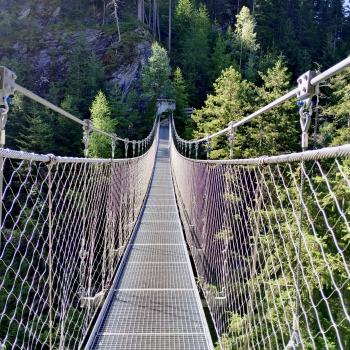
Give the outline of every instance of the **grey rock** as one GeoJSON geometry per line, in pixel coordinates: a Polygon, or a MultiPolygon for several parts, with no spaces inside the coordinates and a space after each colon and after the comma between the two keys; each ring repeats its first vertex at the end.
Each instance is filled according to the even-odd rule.
{"type": "Polygon", "coordinates": [[[57,7],[53,14],[52,15],[53,18],[55,18],[59,16],[61,12],[61,7],[57,7]]]}
{"type": "Polygon", "coordinates": [[[18,18],[18,20],[22,20],[26,18],[30,15],[31,9],[32,8],[26,8],[28,9],[24,9],[20,14],[18,18]]]}
{"type": "Polygon", "coordinates": [[[147,41],[139,43],[136,48],[137,54],[134,59],[132,63],[122,65],[115,71],[111,74],[110,85],[118,85],[125,96],[128,92],[140,79],[143,69],[151,55],[151,43],[147,41]]]}
{"type": "Polygon", "coordinates": [[[16,42],[13,46],[13,48],[16,52],[17,54],[22,55],[27,53],[28,49],[27,45],[25,43],[21,42],[16,42]]]}

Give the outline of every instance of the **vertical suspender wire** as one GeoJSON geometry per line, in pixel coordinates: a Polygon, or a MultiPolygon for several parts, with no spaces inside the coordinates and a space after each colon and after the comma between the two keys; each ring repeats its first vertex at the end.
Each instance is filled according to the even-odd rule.
{"type": "Polygon", "coordinates": [[[52,254],[53,247],[53,243],[52,230],[53,226],[52,217],[52,173],[53,161],[51,160],[48,165],[48,212],[49,234],[48,232],[49,238],[49,250],[48,254],[49,254],[48,260],[49,264],[49,339],[50,349],[53,349],[53,272],[52,274],[53,268],[53,252],[52,254]]]}
{"type": "MultiPolygon", "coordinates": [[[[2,237],[4,229],[3,230],[2,224],[2,220],[3,204],[4,206],[3,199],[3,184],[4,164],[4,157],[1,156],[0,159],[0,211],[0,250],[1,252],[2,242],[2,237]]],[[[4,149],[5,143],[5,139],[4,135],[5,129],[4,131],[6,121],[7,119],[7,111],[1,111],[0,116],[0,133],[1,131],[0,138],[0,147],[4,149]]]]}
{"type": "MultiPolygon", "coordinates": [[[[86,199],[87,193],[87,171],[88,163],[84,163],[83,167],[83,175],[84,181],[83,179],[82,200],[82,234],[81,241],[80,260],[81,258],[80,265],[80,287],[81,293],[80,297],[81,299],[86,297],[85,279],[86,271],[86,244],[87,238],[86,234],[87,226],[87,218],[86,211],[87,197],[86,199]]],[[[88,157],[89,138],[90,132],[90,121],[85,119],[85,123],[83,128],[84,134],[83,133],[84,152],[84,156],[88,157]]],[[[90,306],[90,302],[88,298],[88,310],[90,306]]]]}

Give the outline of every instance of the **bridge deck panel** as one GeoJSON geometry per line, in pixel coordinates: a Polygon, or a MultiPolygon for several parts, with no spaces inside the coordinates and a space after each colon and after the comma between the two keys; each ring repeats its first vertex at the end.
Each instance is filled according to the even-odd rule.
{"type": "Polygon", "coordinates": [[[115,286],[112,300],[109,304],[102,323],[93,345],[93,349],[166,350],[204,350],[213,348],[201,303],[194,279],[177,209],[174,191],[172,183],[169,158],[168,135],[167,127],[162,129],[154,174],[149,194],[135,238],[130,247],[130,252],[124,265],[120,277],[115,286]]]}

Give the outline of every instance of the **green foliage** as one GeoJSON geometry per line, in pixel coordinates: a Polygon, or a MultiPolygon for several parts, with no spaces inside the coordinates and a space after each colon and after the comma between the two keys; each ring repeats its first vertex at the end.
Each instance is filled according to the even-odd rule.
{"type": "Polygon", "coordinates": [[[180,0],[177,5],[174,22],[175,31],[174,36],[173,60],[175,64],[181,68],[188,85],[188,90],[191,104],[199,105],[204,98],[206,93],[209,75],[210,38],[211,26],[207,9],[203,6],[196,8],[191,0],[180,0]]]}
{"type": "Polygon", "coordinates": [[[171,86],[170,79],[171,71],[169,58],[166,50],[160,46],[157,42],[154,42],[152,46],[152,54],[147,65],[144,70],[142,77],[142,81],[143,95],[148,99],[152,101],[158,98],[164,97],[168,97],[171,92],[171,86]]]}
{"type": "Polygon", "coordinates": [[[189,107],[188,98],[187,87],[180,68],[176,68],[174,73],[173,84],[173,91],[174,97],[176,101],[175,122],[177,130],[179,134],[186,138],[191,136],[192,126],[191,119],[189,119],[184,110],[189,107]]]}
{"type": "Polygon", "coordinates": [[[256,24],[254,17],[252,16],[248,7],[243,6],[240,12],[236,17],[236,22],[233,40],[237,42],[240,48],[241,52],[244,50],[251,52],[257,51],[259,47],[257,43],[256,24]]]}
{"type": "MultiPolygon", "coordinates": [[[[104,74],[104,70],[101,63],[97,58],[95,54],[88,49],[86,45],[82,43],[78,43],[76,46],[69,59],[70,64],[67,73],[67,77],[61,88],[64,96],[69,96],[73,100],[72,104],[82,117],[83,118],[87,118],[89,114],[89,108],[93,99],[97,93],[103,86],[105,78],[104,74]]],[[[60,94],[62,97],[62,92],[60,94]]]]}
{"type": "Polygon", "coordinates": [[[233,61],[231,55],[228,51],[228,47],[226,38],[221,34],[219,34],[216,39],[216,40],[211,57],[211,70],[210,83],[214,83],[217,78],[221,75],[222,71],[226,69],[232,65],[233,61]]]}
{"type": "MultiPolygon", "coordinates": [[[[116,125],[116,121],[112,119],[111,107],[104,93],[100,91],[95,98],[93,102],[90,110],[91,114],[91,119],[94,127],[109,133],[114,133],[116,125]]],[[[100,134],[96,132],[93,132],[90,138],[89,145],[89,156],[95,158],[111,158],[111,140],[109,137],[100,134]]]]}
{"type": "MultiPolygon", "coordinates": [[[[236,121],[243,118],[247,114],[253,110],[253,102],[255,98],[254,85],[243,79],[240,73],[232,67],[223,71],[222,75],[217,80],[214,85],[214,93],[208,97],[203,108],[195,112],[193,118],[197,126],[197,136],[204,136],[224,128],[232,121],[236,121]]],[[[228,154],[226,144],[220,141],[214,140],[212,147],[211,158],[225,157],[228,154]]]]}
{"type": "Polygon", "coordinates": [[[328,106],[325,108],[324,113],[327,117],[328,122],[323,125],[320,131],[322,139],[320,143],[327,145],[327,144],[338,145],[350,142],[350,98],[349,100],[350,92],[350,81],[349,77],[350,69],[348,69],[335,77],[331,81],[331,91],[330,100],[328,106]]]}
{"type": "MultiPolygon", "coordinates": [[[[246,126],[244,130],[244,134],[238,133],[236,145],[240,147],[243,157],[252,157],[264,155],[274,155],[299,150],[299,140],[300,134],[299,115],[294,101],[289,101],[276,108],[272,109],[271,111],[257,118],[246,126]]],[[[263,83],[261,87],[256,87],[257,96],[256,101],[256,110],[270,103],[286,93],[291,89],[289,72],[282,59],[279,59],[273,67],[268,69],[266,74],[259,74],[263,83]]]]}

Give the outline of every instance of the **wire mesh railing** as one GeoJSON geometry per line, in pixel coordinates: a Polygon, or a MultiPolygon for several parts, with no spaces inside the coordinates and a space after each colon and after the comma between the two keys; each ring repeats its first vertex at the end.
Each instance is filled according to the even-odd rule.
{"type": "Polygon", "coordinates": [[[136,158],[123,160],[66,158],[40,155],[1,149],[0,153],[2,182],[2,193],[0,251],[0,349],[76,349],[82,347],[90,328],[112,282],[119,261],[132,232],[151,179],[159,136],[155,136],[152,144],[145,154],[136,158]]]}
{"type": "Polygon", "coordinates": [[[202,161],[186,158],[180,154],[172,142],[171,151],[171,164],[178,200],[187,238],[198,274],[198,283],[208,303],[222,349],[348,349],[350,345],[350,178],[350,145],[280,156],[228,161],[202,161]]]}

